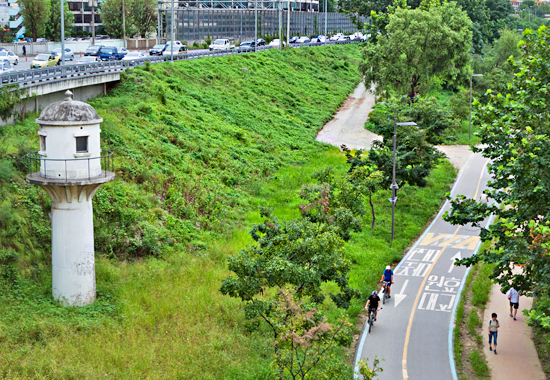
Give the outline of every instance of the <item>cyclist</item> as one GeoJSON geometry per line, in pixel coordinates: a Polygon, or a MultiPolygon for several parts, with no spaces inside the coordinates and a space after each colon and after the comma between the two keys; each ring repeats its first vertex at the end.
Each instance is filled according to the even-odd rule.
{"type": "Polygon", "coordinates": [[[375,315],[374,321],[376,321],[377,317],[377,313],[380,300],[380,299],[377,294],[377,292],[375,289],[369,297],[365,306],[365,310],[369,311],[367,312],[374,311],[375,315]]]}
{"type": "Polygon", "coordinates": [[[393,271],[389,265],[388,265],[384,271],[383,272],[380,282],[382,282],[386,292],[387,292],[388,298],[391,298],[390,293],[391,284],[393,284],[393,275],[394,275],[393,271]]]}

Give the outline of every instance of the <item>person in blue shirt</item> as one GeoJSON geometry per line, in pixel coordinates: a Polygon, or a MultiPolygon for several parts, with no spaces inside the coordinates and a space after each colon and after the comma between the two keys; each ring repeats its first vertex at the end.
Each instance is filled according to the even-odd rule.
{"type": "Polygon", "coordinates": [[[393,277],[394,273],[390,266],[388,265],[385,270],[384,270],[380,281],[383,285],[384,288],[388,288],[386,290],[388,297],[389,298],[391,298],[390,293],[390,288],[392,283],[393,285],[393,277]]]}

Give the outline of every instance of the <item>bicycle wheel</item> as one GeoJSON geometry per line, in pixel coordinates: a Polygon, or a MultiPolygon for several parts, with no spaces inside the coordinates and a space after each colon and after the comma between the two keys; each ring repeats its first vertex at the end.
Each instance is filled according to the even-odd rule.
{"type": "Polygon", "coordinates": [[[370,333],[374,320],[374,313],[372,312],[370,312],[368,322],[369,327],[368,328],[369,333],[370,333]]]}
{"type": "Polygon", "coordinates": [[[384,305],[387,297],[387,294],[385,293],[384,293],[382,301],[383,301],[383,303],[384,305]]]}

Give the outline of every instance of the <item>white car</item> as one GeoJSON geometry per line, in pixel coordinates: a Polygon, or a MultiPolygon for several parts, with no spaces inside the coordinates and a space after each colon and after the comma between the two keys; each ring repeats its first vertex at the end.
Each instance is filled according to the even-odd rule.
{"type": "Polygon", "coordinates": [[[127,54],[122,58],[122,61],[130,61],[139,59],[144,58],[146,57],[144,53],[138,52],[131,52],[127,54]]]}
{"type": "Polygon", "coordinates": [[[88,64],[100,62],[102,61],[96,56],[84,56],[75,64],[88,64]]]}
{"type": "MultiPolygon", "coordinates": [[[[74,54],[71,49],[67,48],[65,48],[65,60],[68,60],[73,61],[74,59],[74,54]]],[[[61,56],[61,48],[57,48],[52,51],[55,52],[61,56]]],[[[61,58],[60,59],[61,61],[61,58]]]]}
{"type": "Polygon", "coordinates": [[[330,41],[338,41],[341,37],[345,36],[341,33],[338,33],[330,37],[330,41]]]}
{"type": "Polygon", "coordinates": [[[326,37],[323,35],[319,35],[319,36],[312,38],[311,42],[318,43],[326,43],[326,37]]]}
{"type": "Polygon", "coordinates": [[[351,40],[350,36],[342,36],[336,41],[340,42],[345,41],[349,41],[347,42],[351,41],[351,40]]]}
{"type": "Polygon", "coordinates": [[[11,65],[11,63],[7,60],[0,60],[0,74],[9,73],[13,72],[14,70],[11,65]]]}
{"type": "Polygon", "coordinates": [[[349,35],[350,40],[352,40],[352,41],[356,39],[357,37],[356,38],[355,34],[350,34],[352,35],[349,35]]]}
{"type": "Polygon", "coordinates": [[[3,60],[8,60],[11,64],[16,65],[17,65],[19,61],[19,57],[12,52],[8,51],[0,51],[0,62],[3,60]]]}
{"type": "MultiPolygon", "coordinates": [[[[173,43],[176,47],[176,45],[179,46],[184,45],[178,40],[174,41],[173,43]]],[[[170,45],[172,42],[171,41],[167,41],[165,45],[171,46],[170,45]]]]}
{"type": "MultiPolygon", "coordinates": [[[[280,44],[280,40],[278,39],[273,39],[268,45],[268,46],[276,48],[279,48],[280,44]]],[[[284,40],[283,42],[283,47],[287,46],[286,45],[286,43],[284,40]]]]}
{"type": "Polygon", "coordinates": [[[211,51],[216,50],[225,50],[234,49],[235,47],[231,42],[229,39],[218,39],[214,41],[214,43],[209,46],[209,50],[211,51]]]}
{"type": "Polygon", "coordinates": [[[310,41],[311,40],[307,37],[303,36],[299,38],[296,42],[297,43],[309,43],[310,41]]]}

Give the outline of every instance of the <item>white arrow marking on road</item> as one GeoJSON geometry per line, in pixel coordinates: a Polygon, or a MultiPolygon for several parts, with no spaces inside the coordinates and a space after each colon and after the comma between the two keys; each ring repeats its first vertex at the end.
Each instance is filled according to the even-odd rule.
{"type": "Polygon", "coordinates": [[[405,281],[399,294],[394,294],[395,302],[394,301],[394,306],[397,307],[398,305],[406,296],[407,295],[403,294],[408,284],[409,280],[405,280],[405,281]]]}
{"type": "Polygon", "coordinates": [[[457,259],[460,260],[461,258],[460,251],[452,257],[451,258],[452,262],[450,267],[448,271],[448,273],[451,273],[454,267],[455,267],[454,263],[456,258],[457,259]]]}

